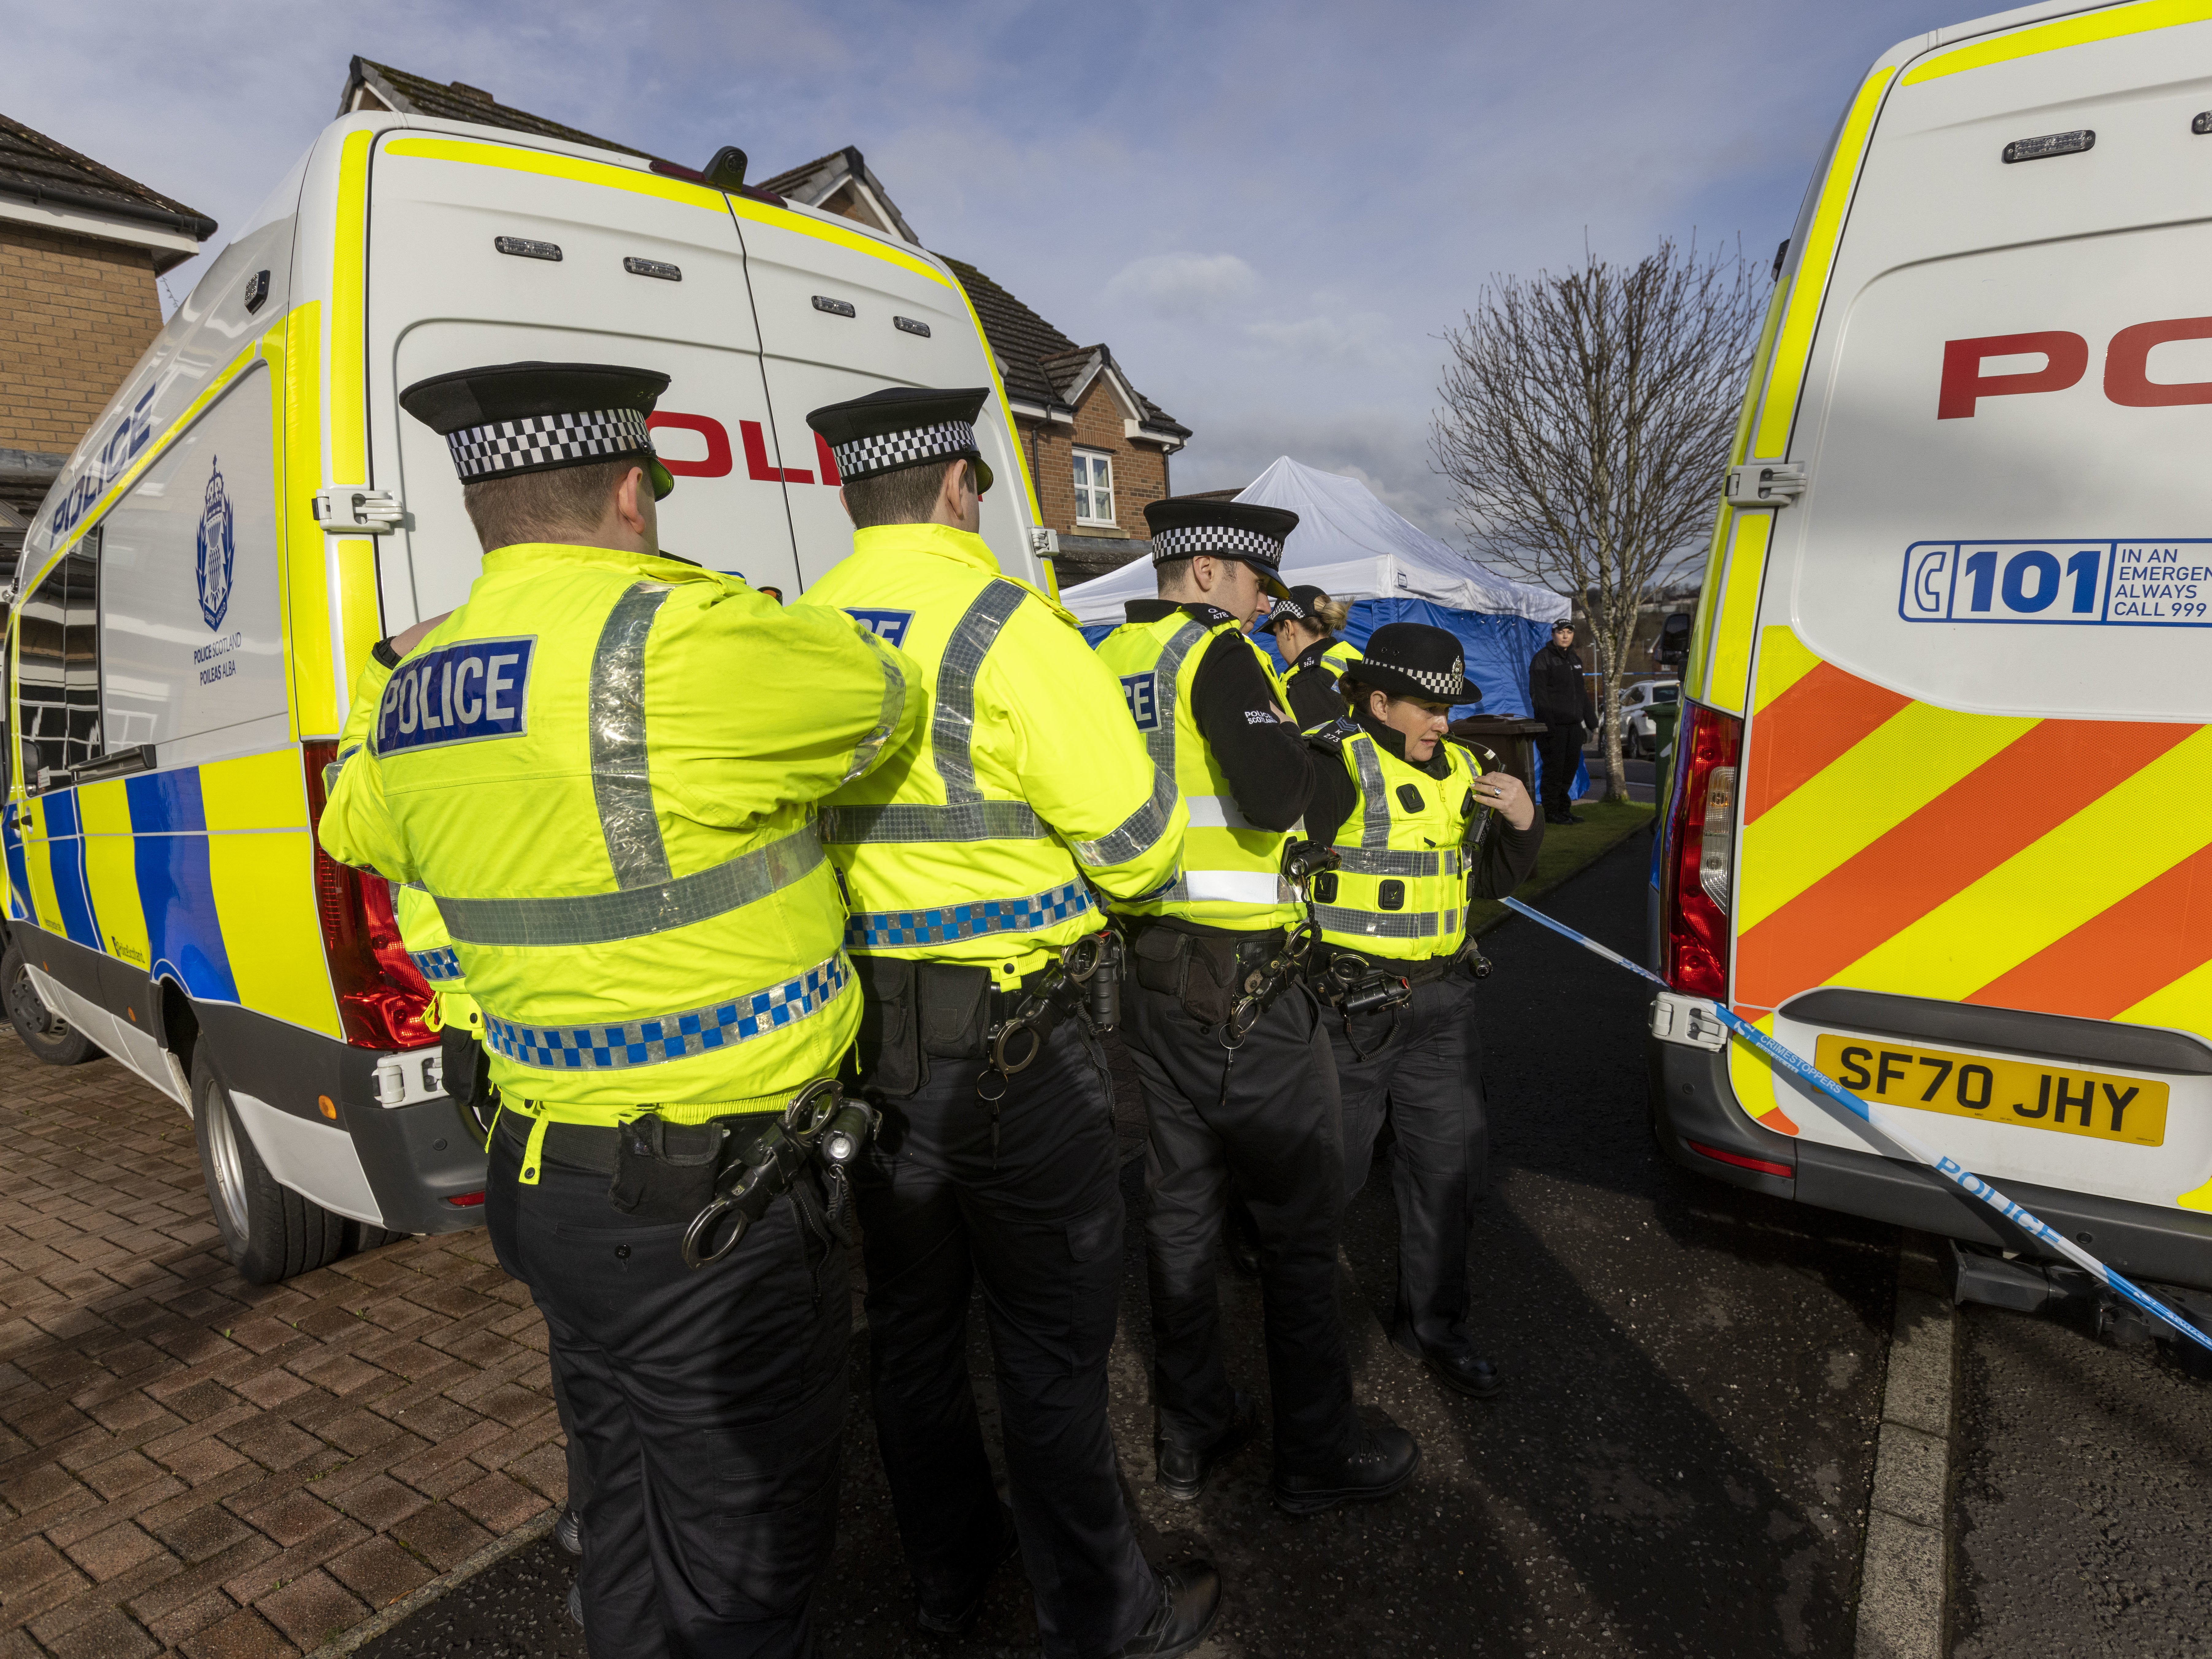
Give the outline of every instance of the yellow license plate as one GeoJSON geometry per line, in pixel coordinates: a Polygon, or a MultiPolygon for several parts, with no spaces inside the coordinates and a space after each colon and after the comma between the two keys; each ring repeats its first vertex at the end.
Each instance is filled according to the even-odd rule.
{"type": "Polygon", "coordinates": [[[2168,1085],[2142,1078],[1825,1033],[1817,1041],[1815,1060],[1819,1070],[1868,1101],[2139,1146],[2157,1146],[2163,1143],[2169,1095],[2168,1085]]]}

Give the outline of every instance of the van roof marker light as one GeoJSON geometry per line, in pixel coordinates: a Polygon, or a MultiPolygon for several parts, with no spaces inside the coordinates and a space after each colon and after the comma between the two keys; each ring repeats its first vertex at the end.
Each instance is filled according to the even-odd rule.
{"type": "Polygon", "coordinates": [[[563,257],[561,246],[550,242],[503,235],[495,237],[495,247],[501,254],[559,263],[563,257]]]}
{"type": "Polygon", "coordinates": [[[2191,126],[2191,132],[2198,137],[2212,133],[2212,109],[2197,113],[2193,118],[2191,126]]]}
{"type": "Polygon", "coordinates": [[[2087,151],[2094,147],[2096,137],[2094,131],[2087,129],[2047,135],[2009,143],[2002,149],[2002,159],[2004,163],[2010,164],[2087,151]]]}
{"type": "Polygon", "coordinates": [[[623,263],[624,270],[630,274],[679,283],[682,279],[681,268],[673,264],[631,256],[625,257],[623,263]]]}

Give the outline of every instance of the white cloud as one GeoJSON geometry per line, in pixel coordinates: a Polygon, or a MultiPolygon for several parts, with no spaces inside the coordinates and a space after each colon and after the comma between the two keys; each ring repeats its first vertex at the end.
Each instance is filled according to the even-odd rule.
{"type": "Polygon", "coordinates": [[[1358,313],[1346,316],[1316,315],[1293,321],[1261,320],[1245,325],[1245,335],[1281,356],[1310,361],[1356,356],[1372,362],[1384,350],[1388,321],[1380,313],[1358,313]]]}
{"type": "Polygon", "coordinates": [[[1179,252],[1140,258],[1122,267],[1105,285],[1107,298],[1137,305],[1165,319],[1204,322],[1216,320],[1257,292],[1259,277],[1244,260],[1231,253],[1204,254],[1179,252]]]}

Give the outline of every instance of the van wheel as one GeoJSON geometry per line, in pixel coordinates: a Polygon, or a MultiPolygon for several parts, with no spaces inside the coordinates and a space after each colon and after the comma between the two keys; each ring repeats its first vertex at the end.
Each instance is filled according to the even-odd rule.
{"type": "Polygon", "coordinates": [[[209,1201],[226,1250],[240,1275],[253,1284],[272,1284],[325,1265],[343,1253],[346,1242],[347,1221],[278,1183],[270,1174],[242,1125],[228,1093],[204,1057],[196,1055],[192,1076],[193,1121],[209,1201]]]}
{"type": "Polygon", "coordinates": [[[34,1056],[52,1066],[72,1066],[102,1055],[97,1045],[47,1007],[36,988],[21,947],[11,944],[0,957],[0,988],[4,988],[9,1021],[34,1056]]]}
{"type": "Polygon", "coordinates": [[[345,1253],[349,1255],[366,1252],[408,1237],[406,1234],[363,1222],[349,1219],[345,1222],[347,1241],[345,1253]]]}

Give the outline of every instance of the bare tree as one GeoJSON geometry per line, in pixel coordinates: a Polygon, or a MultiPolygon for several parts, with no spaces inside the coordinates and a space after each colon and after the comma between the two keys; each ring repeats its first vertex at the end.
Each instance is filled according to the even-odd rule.
{"type": "Polygon", "coordinates": [[[1462,324],[1443,336],[1450,349],[1432,431],[1432,455],[1455,487],[1455,511],[1484,557],[1525,579],[1584,599],[1601,680],[1609,799],[1626,799],[1620,714],[1621,678],[1645,590],[1683,565],[1710,526],[1765,302],[1760,271],[1738,252],[1704,255],[1662,240],[1656,252],[1629,266],[1595,258],[1564,275],[1494,276],[1462,324]]]}

